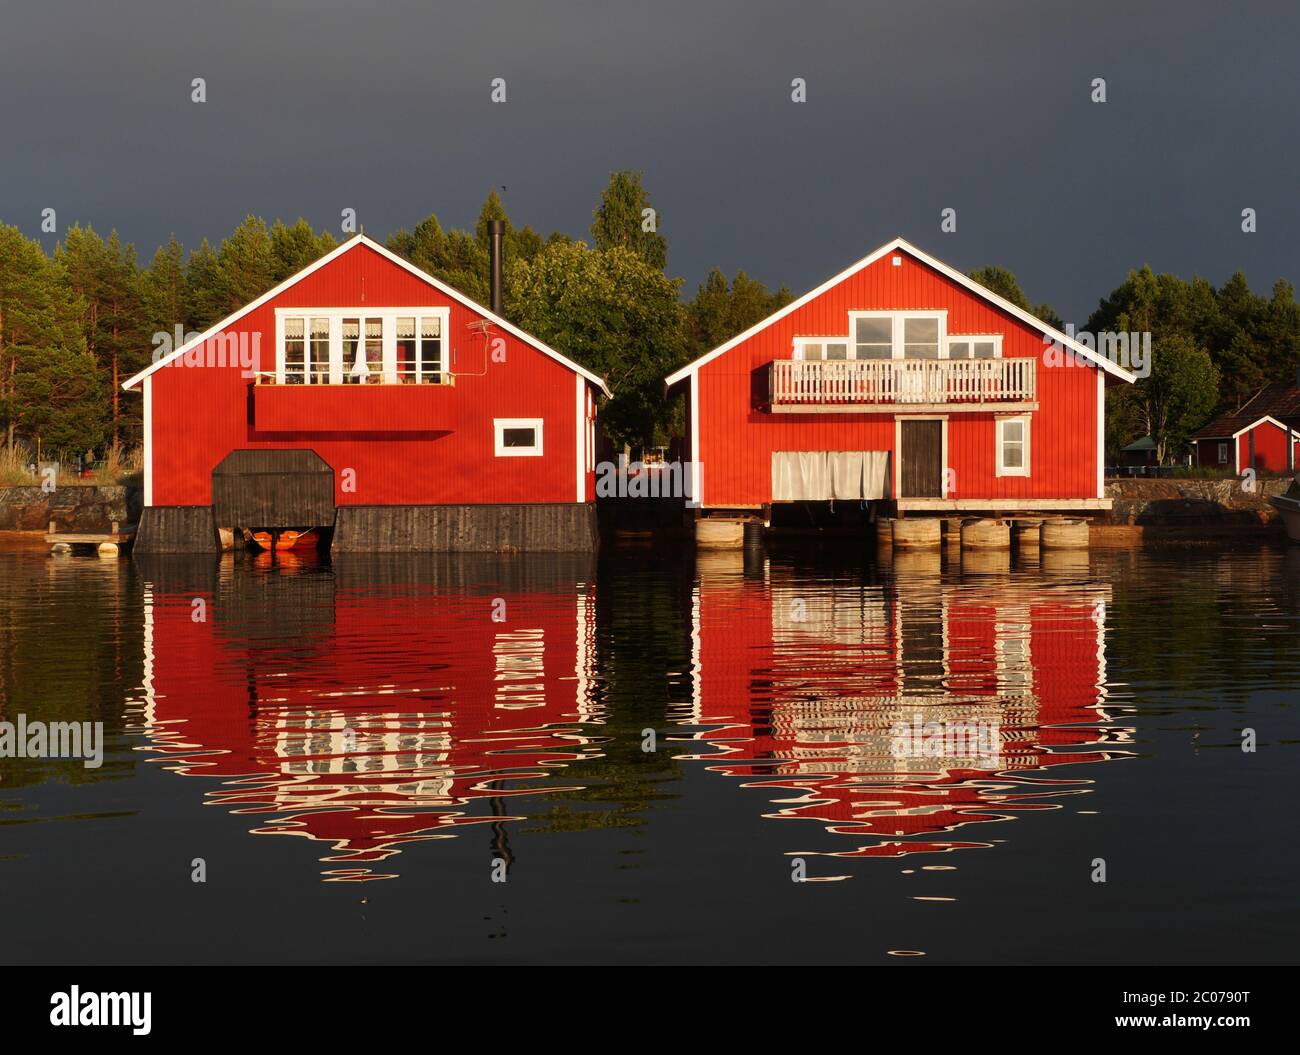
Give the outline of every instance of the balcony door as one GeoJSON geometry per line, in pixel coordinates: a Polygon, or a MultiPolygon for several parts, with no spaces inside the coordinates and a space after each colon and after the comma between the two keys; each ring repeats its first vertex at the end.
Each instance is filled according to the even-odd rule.
{"type": "Polygon", "coordinates": [[[945,421],[937,418],[899,419],[899,468],[900,498],[943,498],[943,470],[945,421]]]}

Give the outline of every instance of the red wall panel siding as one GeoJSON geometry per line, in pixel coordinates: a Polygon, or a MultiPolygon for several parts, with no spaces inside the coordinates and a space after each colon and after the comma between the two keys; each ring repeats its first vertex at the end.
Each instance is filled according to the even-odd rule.
{"type": "Polygon", "coordinates": [[[850,310],[947,310],[948,334],[1002,333],[1004,358],[1037,358],[1038,410],[1031,415],[1031,476],[996,478],[995,419],[992,413],[949,412],[948,463],[956,473],[956,498],[1097,498],[1097,369],[1087,365],[1046,366],[1042,334],[902,251],[883,257],[699,369],[699,459],[703,465],[703,501],[708,507],[755,506],[770,502],[770,455],[779,450],[894,450],[895,414],[774,414],[752,410],[753,373],[774,360],[791,358],[793,337],[845,334],[850,310]],[[902,266],[891,264],[892,255],[902,256],[902,266]]]}
{"type": "Polygon", "coordinates": [[[275,367],[276,307],[333,308],[449,307],[446,352],[456,383],[432,396],[445,396],[425,431],[412,431],[408,413],[395,414],[392,400],[429,398],[420,394],[309,386],[283,395],[318,405],[306,415],[309,428],[299,431],[262,429],[253,413],[252,382],[237,365],[184,365],[184,356],[151,375],[153,505],[205,505],[211,503],[211,471],[233,449],[304,448],[313,450],[334,468],[337,504],[562,502],[577,501],[577,447],[579,436],[575,374],[559,362],[493,325],[486,334],[472,325],[484,317],[361,244],[231,324],[226,331],[260,335],[259,369],[275,367]],[[493,418],[543,418],[542,457],[495,457],[493,418]],[[504,362],[493,361],[489,343],[499,337],[505,341],[504,362]],[[342,469],[355,470],[356,491],[343,491],[342,469]]]}
{"type": "MultiPolygon", "coordinates": [[[[1238,465],[1242,471],[1252,465],[1250,446],[1252,434],[1254,438],[1254,467],[1257,472],[1267,472],[1282,473],[1288,470],[1285,431],[1278,426],[1268,422],[1257,424],[1253,429],[1243,433],[1237,440],[1239,453],[1238,465]]],[[[1300,466],[1300,445],[1297,445],[1295,465],[1300,466]]]]}

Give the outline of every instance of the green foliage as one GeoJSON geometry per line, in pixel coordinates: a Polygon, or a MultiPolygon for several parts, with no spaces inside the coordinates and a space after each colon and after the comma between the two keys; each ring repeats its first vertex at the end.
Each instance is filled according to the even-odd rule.
{"type": "Polygon", "coordinates": [[[614,396],[604,410],[603,430],[617,444],[639,444],[665,440],[669,411],[663,396],[663,378],[686,359],[679,293],[680,281],[671,279],[628,248],[589,249],[584,243],[554,242],[542,249],[532,261],[514,260],[511,269],[511,287],[516,298],[514,316],[522,327],[606,380],[614,396]]]}
{"type": "Polygon", "coordinates": [[[1110,413],[1135,423],[1139,435],[1150,435],[1156,446],[1157,463],[1164,464],[1170,456],[1180,455],[1190,450],[1190,435],[1206,421],[1218,399],[1219,373],[1208,352],[1187,334],[1175,331],[1157,341],[1153,340],[1150,376],[1140,378],[1131,386],[1113,389],[1107,401],[1111,408],[1110,413]]]}
{"type": "Polygon", "coordinates": [[[477,303],[487,305],[490,300],[489,220],[502,220],[505,224],[503,243],[503,293],[505,318],[513,322],[519,321],[513,313],[512,262],[532,260],[546,243],[532,227],[514,228],[496,191],[492,190],[485,199],[473,233],[459,230],[444,231],[436,216],[431,214],[411,231],[399,230],[388,239],[387,247],[430,274],[451,286],[477,303]]]}
{"type": "Polygon", "coordinates": [[[991,265],[971,271],[969,277],[987,289],[1056,329],[1061,329],[1064,324],[1060,316],[1050,305],[1044,303],[1032,307],[1012,271],[999,266],[991,265]]]}
{"type": "Polygon", "coordinates": [[[177,325],[187,328],[189,323],[189,291],[187,282],[183,247],[173,234],[165,247],[159,247],[149,267],[141,275],[141,296],[144,318],[151,333],[161,331],[172,333],[177,325]]]}
{"type": "Polygon", "coordinates": [[[642,173],[631,170],[611,172],[610,180],[593,215],[591,233],[595,247],[601,250],[625,248],[639,256],[650,266],[660,271],[666,269],[667,245],[665,238],[657,232],[661,221],[657,213],[646,214],[651,208],[648,194],[642,185],[642,173]]]}
{"type": "Polygon", "coordinates": [[[755,325],[792,301],[793,297],[785,287],[771,293],[763,282],[749,278],[744,271],[738,271],[730,285],[721,269],[713,268],[686,307],[686,328],[689,351],[688,359],[697,358],[755,325]]]}
{"type": "Polygon", "coordinates": [[[337,241],[327,230],[317,234],[305,219],[299,218],[292,227],[277,219],[270,232],[272,266],[272,286],[288,279],[337,247],[337,241]]]}
{"type": "Polygon", "coordinates": [[[1218,398],[1204,413],[1197,427],[1220,415],[1237,411],[1265,382],[1294,381],[1300,361],[1300,313],[1291,284],[1281,279],[1274,285],[1271,299],[1254,295],[1241,272],[1234,273],[1217,291],[1209,281],[1196,276],[1190,282],[1170,274],[1156,275],[1148,265],[1129,273],[1124,283],[1102,300],[1086,326],[1091,331],[1143,331],[1152,333],[1153,353],[1158,362],[1162,347],[1179,347],[1176,338],[1183,337],[1206,350],[1220,378],[1218,398]]]}
{"type": "Polygon", "coordinates": [[[17,228],[0,224],[0,418],[10,450],[19,437],[37,439],[44,449],[78,451],[99,445],[104,435],[104,402],[94,356],[89,354],[83,329],[84,300],[73,292],[66,273],[44,253],[39,244],[24,237],[17,228]]]}

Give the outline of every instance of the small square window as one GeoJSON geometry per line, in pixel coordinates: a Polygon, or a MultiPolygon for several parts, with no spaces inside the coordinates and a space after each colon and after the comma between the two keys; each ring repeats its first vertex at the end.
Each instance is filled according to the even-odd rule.
{"type": "Polygon", "coordinates": [[[497,457],[539,456],[543,455],[543,419],[494,419],[495,453],[497,457]]]}

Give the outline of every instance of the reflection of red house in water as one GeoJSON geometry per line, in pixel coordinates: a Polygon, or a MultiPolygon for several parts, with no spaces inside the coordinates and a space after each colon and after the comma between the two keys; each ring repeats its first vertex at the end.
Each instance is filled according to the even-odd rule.
{"type": "Polygon", "coordinates": [[[146,732],[178,772],[221,780],[209,802],[265,818],[255,833],[296,835],[331,844],[329,878],[386,878],[367,869],[412,841],[450,837],[458,826],[509,820],[503,800],[529,791],[519,786],[587,753],[587,741],[577,722],[594,720],[587,702],[594,599],[587,576],[449,594],[428,582],[396,582],[377,587],[369,570],[352,586],[337,565],[332,576],[306,567],[295,575],[257,576],[242,569],[210,581],[164,583],[165,574],[155,576],[146,599],[146,732]],[[303,613],[293,626],[268,625],[287,611],[303,613]],[[273,605],[255,595],[266,590],[280,591],[273,605]],[[204,602],[206,621],[195,622],[196,599],[204,602]]]}
{"type": "Polygon", "coordinates": [[[712,769],[766,791],[776,806],[771,818],[816,820],[832,833],[857,839],[855,848],[835,852],[835,856],[892,856],[986,845],[945,839],[944,834],[973,822],[1001,819],[1022,811],[1052,809],[1061,796],[1081,792],[1084,780],[1050,771],[1060,765],[1106,759],[1117,734],[1096,727],[1105,722],[1103,632],[1108,586],[1036,582],[1020,570],[1017,579],[974,585],[933,579],[821,585],[781,580],[781,572],[768,565],[766,589],[758,589],[727,556],[702,560],[694,616],[696,688],[690,723],[715,727],[696,736],[720,750],[699,755],[712,769]]]}

